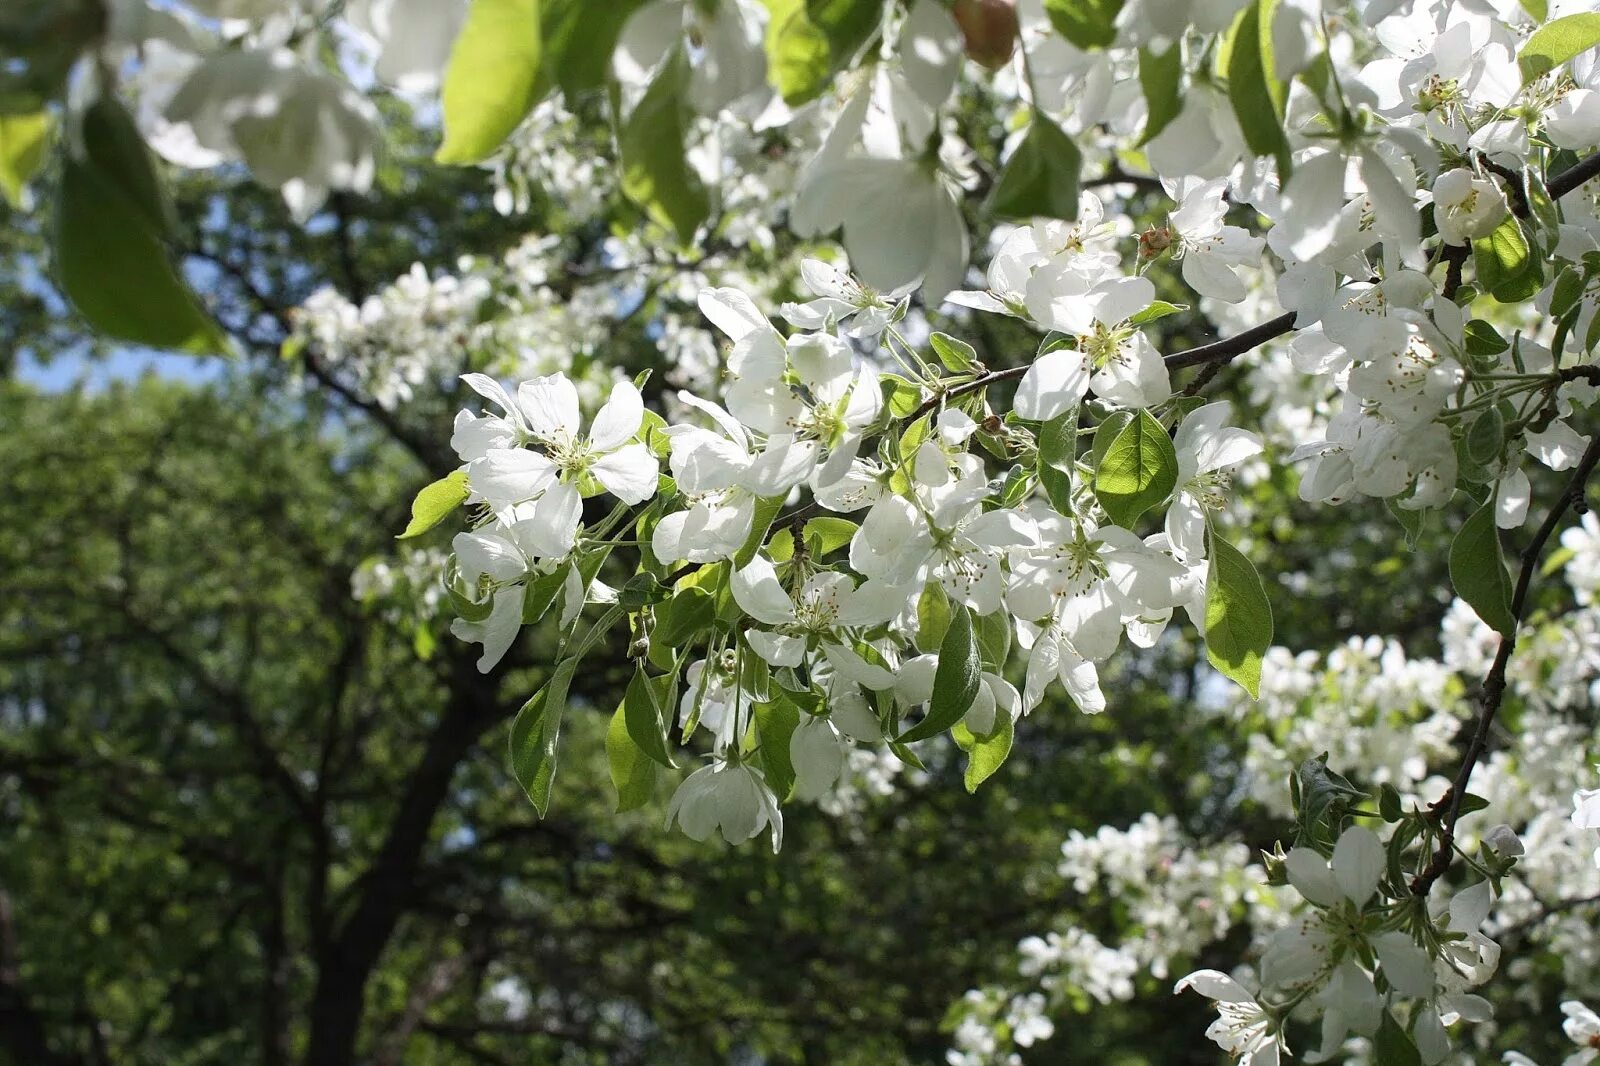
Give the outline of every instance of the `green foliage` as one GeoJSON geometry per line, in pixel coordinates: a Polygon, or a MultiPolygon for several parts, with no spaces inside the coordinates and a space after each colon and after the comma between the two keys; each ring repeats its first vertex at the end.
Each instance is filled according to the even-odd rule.
{"type": "Polygon", "coordinates": [[[557,759],[561,725],[566,709],[569,688],[580,659],[571,655],[557,665],[544,685],[523,706],[513,722],[509,738],[511,771],[542,818],[548,811],[557,759]]]}
{"type": "Polygon", "coordinates": [[[1139,79],[1147,107],[1147,118],[1138,143],[1143,146],[1160,133],[1180,114],[1182,107],[1181,85],[1182,69],[1182,47],[1174,41],[1163,54],[1142,48],[1139,53],[1139,79]]]}
{"type": "MultiPolygon", "coordinates": [[[[963,776],[963,783],[968,793],[976,793],[978,787],[995,774],[1007,759],[1013,746],[1015,735],[1015,725],[1009,713],[1003,710],[998,710],[994,729],[986,736],[975,736],[969,733],[961,746],[968,752],[968,760],[963,776]]],[[[968,732],[963,727],[960,732],[968,732]]]]}
{"type": "Polygon", "coordinates": [[[1078,441],[1078,411],[1073,409],[1045,422],[1039,432],[1036,472],[1039,483],[1043,486],[1052,505],[1062,514],[1072,514],[1073,475],[1078,441]]]}
{"type": "Polygon", "coordinates": [[[540,0],[471,0],[465,23],[453,47],[441,92],[445,134],[435,158],[441,163],[460,164],[479,162],[493,153],[530,112],[542,94],[540,0]]]}
{"type": "Polygon", "coordinates": [[[464,503],[471,494],[465,470],[458,470],[426,486],[419,491],[411,506],[411,517],[404,531],[396,539],[409,539],[419,536],[435,527],[464,503]]]}
{"type": "Polygon", "coordinates": [[[668,769],[677,769],[668,747],[668,731],[675,704],[676,680],[674,676],[649,677],[641,665],[629,683],[622,704],[627,732],[633,743],[653,761],[668,769]]]}
{"type": "Polygon", "coordinates": [[[657,776],[657,763],[632,740],[627,723],[626,704],[618,707],[611,719],[607,730],[605,744],[611,781],[617,794],[616,812],[620,814],[635,810],[648,804],[654,793],[657,776]]]}
{"type": "Polygon", "coordinates": [[[44,110],[30,113],[10,114],[0,112],[0,195],[15,208],[22,209],[26,185],[44,163],[50,143],[53,121],[50,114],[44,110]]]}
{"type": "Polygon", "coordinates": [[[759,758],[766,781],[780,801],[787,800],[793,790],[796,778],[790,751],[790,745],[793,734],[799,723],[801,711],[787,694],[780,689],[773,700],[755,703],[755,727],[760,741],[759,758]]]}
{"type": "Polygon", "coordinates": [[[1272,156],[1276,159],[1280,177],[1286,178],[1290,168],[1289,144],[1281,123],[1288,88],[1276,78],[1272,31],[1277,0],[1254,0],[1240,12],[1221,45],[1221,63],[1228,77],[1228,95],[1247,145],[1257,155],[1272,156]]]}
{"type": "Polygon", "coordinates": [[[1543,284],[1543,269],[1533,255],[1519,220],[1513,215],[1508,215],[1489,236],[1473,241],[1474,262],[1479,285],[1502,303],[1511,303],[1531,298],[1543,284]]]}
{"type": "Polygon", "coordinates": [[[970,609],[963,605],[952,605],[949,625],[941,642],[933,692],[926,717],[899,737],[900,742],[908,743],[936,736],[957,724],[972,706],[981,683],[981,660],[970,609]]]}
{"type": "Polygon", "coordinates": [[[1177,485],[1177,456],[1170,437],[1158,421],[1146,410],[1140,410],[1117,432],[1096,462],[1093,484],[1095,494],[1113,522],[1129,529],[1144,513],[1169,498],[1177,485]]]}
{"type": "Polygon", "coordinates": [[[1082,156],[1074,142],[1057,124],[1035,110],[1026,134],[1006,163],[986,203],[986,211],[995,218],[1024,220],[1036,217],[1052,217],[1070,221],[1077,217],[1082,156]]]}
{"type": "Polygon", "coordinates": [[[541,29],[544,47],[544,67],[569,100],[604,86],[617,41],[627,21],[648,0],[611,0],[600,5],[588,0],[540,0],[542,11],[541,29]]]}
{"type": "Polygon", "coordinates": [[[1107,47],[1115,38],[1115,20],[1123,5],[1123,0],[1045,0],[1045,9],[1053,26],[1062,36],[1080,48],[1089,49],[1107,47]]]}
{"type": "Polygon", "coordinates": [[[1252,698],[1258,698],[1262,660],[1273,639],[1273,621],[1271,605],[1260,577],[1247,557],[1222,538],[1212,535],[1208,537],[1210,558],[1206,584],[1205,637],[1208,659],[1220,672],[1242,686],[1252,698]]]}
{"type": "Polygon", "coordinates": [[[685,99],[689,72],[688,61],[680,49],[665,63],[633,110],[623,120],[618,131],[618,145],[622,160],[622,190],[655,221],[674,230],[682,243],[689,244],[710,210],[709,195],[684,155],[689,111],[685,99]]]}
{"type": "Polygon", "coordinates": [[[1505,638],[1514,635],[1516,624],[1511,608],[1512,588],[1510,578],[1501,554],[1494,504],[1492,500],[1467,519],[1450,545],[1449,568],[1451,581],[1457,595],[1467,602],[1484,622],[1505,638]]]}
{"type": "Polygon", "coordinates": [[[223,352],[227,343],[171,261],[164,244],[172,213],[149,153],[126,111],[115,101],[103,98],[90,106],[83,117],[84,158],[66,152],[56,207],[55,272],[65,293],[85,320],[102,334],[120,341],[199,354],[223,352]]]}
{"type": "MultiPolygon", "coordinates": [[[[1543,25],[1530,36],[1519,54],[1519,65],[1522,71],[1524,84],[1551,71],[1600,43],[1600,13],[1584,12],[1564,16],[1543,25]]],[[[1535,15],[1542,22],[1544,15],[1535,15]]]]}
{"type": "Polygon", "coordinates": [[[875,0],[766,0],[769,13],[766,46],[770,80],[785,102],[793,106],[812,100],[822,93],[837,72],[845,68],[878,30],[883,6],[875,0]]]}

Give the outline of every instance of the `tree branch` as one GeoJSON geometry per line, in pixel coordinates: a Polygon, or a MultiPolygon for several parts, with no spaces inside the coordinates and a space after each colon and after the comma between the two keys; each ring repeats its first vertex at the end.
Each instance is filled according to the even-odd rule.
{"type": "Polygon", "coordinates": [[[1459,769],[1451,785],[1429,811],[1439,819],[1439,844],[1429,864],[1410,883],[1413,895],[1426,896],[1436,881],[1449,869],[1454,857],[1454,833],[1471,776],[1487,746],[1492,725],[1502,703],[1507,683],[1506,674],[1516,643],[1516,629],[1522,622],[1532,581],[1544,549],[1570,507],[1582,510],[1587,482],[1600,460],[1600,434],[1596,434],[1578,463],[1561,496],[1546,517],[1521,557],[1521,565],[1510,606],[1514,622],[1511,634],[1502,638],[1482,688],[1478,720],[1459,769]]]}

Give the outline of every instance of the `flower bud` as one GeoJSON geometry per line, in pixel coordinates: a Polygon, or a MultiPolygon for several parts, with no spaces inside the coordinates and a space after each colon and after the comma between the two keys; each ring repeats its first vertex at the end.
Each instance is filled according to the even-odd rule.
{"type": "Polygon", "coordinates": [[[1515,831],[1508,824],[1500,824],[1489,830],[1483,839],[1486,846],[1503,858],[1513,858],[1522,856],[1525,852],[1524,846],[1515,831]]]}
{"type": "Polygon", "coordinates": [[[1009,61],[1014,52],[1019,31],[1019,26],[1014,0],[957,0],[952,12],[964,38],[966,55],[989,70],[998,70],[1009,61]]]}

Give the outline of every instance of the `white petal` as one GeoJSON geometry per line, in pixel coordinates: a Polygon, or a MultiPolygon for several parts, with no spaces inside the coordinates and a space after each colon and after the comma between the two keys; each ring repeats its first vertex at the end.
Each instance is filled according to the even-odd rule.
{"type": "Polygon", "coordinates": [[[631,381],[619,381],[614,385],[607,402],[598,413],[591,427],[589,437],[590,447],[597,452],[608,452],[617,448],[638,434],[643,418],[644,409],[642,398],[631,381]]]}
{"type": "Polygon", "coordinates": [[[659,466],[655,457],[644,444],[635,442],[602,456],[593,463],[591,470],[597,480],[618,499],[629,505],[636,505],[652,497],[659,486],[659,466]]]}
{"type": "Polygon", "coordinates": [[[532,432],[542,437],[576,438],[580,425],[579,400],[575,385],[561,373],[524,381],[519,388],[517,398],[518,404],[532,432]]]}
{"type": "Polygon", "coordinates": [[[778,580],[775,570],[770,561],[758,554],[748,565],[732,574],[731,589],[734,600],[751,618],[768,625],[779,625],[795,621],[795,605],[778,580]]]}
{"type": "Polygon", "coordinates": [[[1344,831],[1336,845],[1331,862],[1334,877],[1345,897],[1358,905],[1366,903],[1376,889],[1385,865],[1384,849],[1376,834],[1364,827],[1354,826],[1344,831]]]}
{"type": "Polygon", "coordinates": [[[1044,421],[1063,413],[1081,401],[1088,388],[1089,375],[1083,353],[1068,349],[1048,353],[1034,362],[1025,373],[1018,387],[1014,402],[1014,410],[1020,418],[1044,421]]]}

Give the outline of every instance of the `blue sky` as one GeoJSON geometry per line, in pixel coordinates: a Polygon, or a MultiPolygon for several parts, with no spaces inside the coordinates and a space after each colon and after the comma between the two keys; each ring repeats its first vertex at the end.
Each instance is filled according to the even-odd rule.
{"type": "Polygon", "coordinates": [[[50,391],[64,391],[81,383],[90,390],[102,389],[112,382],[133,380],[147,373],[193,381],[210,381],[221,377],[226,371],[225,360],[214,357],[198,357],[139,348],[117,348],[102,358],[90,358],[74,353],[62,353],[45,366],[25,354],[18,367],[17,378],[50,391]]]}

